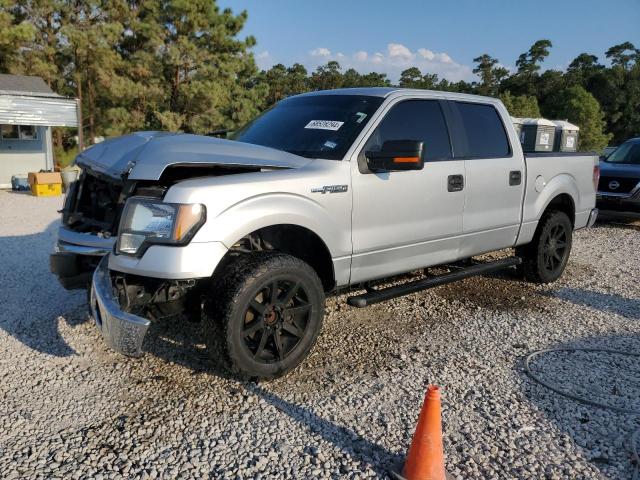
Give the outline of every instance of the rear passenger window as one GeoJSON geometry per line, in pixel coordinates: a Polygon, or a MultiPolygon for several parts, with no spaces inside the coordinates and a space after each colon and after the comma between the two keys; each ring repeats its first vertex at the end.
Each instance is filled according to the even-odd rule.
{"type": "Polygon", "coordinates": [[[466,137],[466,142],[462,139],[461,151],[456,148],[456,157],[460,156],[478,158],[510,156],[510,148],[505,129],[499,114],[493,106],[484,104],[457,102],[450,103],[461,123],[466,137]]]}
{"type": "Polygon", "coordinates": [[[368,141],[363,151],[380,151],[383,143],[389,140],[418,140],[424,142],[425,160],[431,160],[448,159],[452,157],[450,142],[447,128],[442,110],[438,101],[432,100],[408,100],[397,104],[388,112],[368,141]]]}

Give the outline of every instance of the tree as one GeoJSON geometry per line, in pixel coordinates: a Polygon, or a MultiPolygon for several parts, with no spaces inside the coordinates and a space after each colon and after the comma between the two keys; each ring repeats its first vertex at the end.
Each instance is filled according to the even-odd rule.
{"type": "Polygon", "coordinates": [[[537,118],[541,116],[540,111],[536,97],[532,96],[514,96],[508,91],[504,91],[499,97],[504,104],[511,116],[523,118],[537,118]]]}
{"type": "Polygon", "coordinates": [[[14,63],[19,56],[18,53],[23,45],[34,40],[36,31],[35,27],[24,16],[19,14],[20,10],[17,2],[10,0],[0,0],[0,73],[4,73],[11,72],[14,63]]]}
{"type": "Polygon", "coordinates": [[[302,93],[308,90],[307,71],[305,67],[297,63],[291,67],[287,68],[282,64],[275,65],[268,70],[261,72],[261,76],[260,81],[264,82],[267,86],[269,91],[265,101],[264,108],[269,107],[282,99],[292,95],[302,93]]]}
{"type": "Polygon", "coordinates": [[[386,87],[391,86],[391,81],[387,78],[387,74],[383,73],[372,72],[365,74],[361,75],[360,80],[360,87],[386,87]]]}
{"type": "Polygon", "coordinates": [[[502,83],[502,90],[508,90],[517,95],[537,95],[536,83],[539,76],[539,72],[542,63],[549,54],[549,50],[553,44],[548,40],[537,40],[530,48],[527,52],[521,54],[516,62],[517,72],[502,83]]]}
{"type": "Polygon", "coordinates": [[[550,40],[543,39],[535,42],[526,53],[521,54],[516,62],[516,66],[518,69],[518,73],[530,77],[541,69],[541,64],[549,54],[549,49],[553,46],[550,40]]]}
{"type": "Polygon", "coordinates": [[[343,77],[340,64],[336,61],[329,61],[326,65],[320,66],[313,72],[309,81],[310,86],[312,90],[323,90],[340,88],[343,84],[343,77]]]}
{"type": "Polygon", "coordinates": [[[581,86],[576,85],[565,88],[554,95],[554,109],[553,113],[555,118],[566,119],[580,127],[579,140],[579,146],[582,151],[599,151],[606,146],[611,138],[611,135],[605,133],[605,126],[604,115],[597,100],[581,86]]]}
{"type": "Polygon", "coordinates": [[[480,84],[475,86],[478,94],[485,95],[493,96],[497,94],[501,81],[508,76],[509,72],[506,68],[499,66],[499,61],[487,54],[484,54],[472,60],[478,65],[473,69],[473,73],[479,76],[481,80],[480,84]]]}
{"type": "Polygon", "coordinates": [[[431,74],[427,73],[423,75],[421,71],[416,67],[411,67],[401,72],[399,82],[399,86],[403,88],[430,89],[439,89],[438,86],[439,79],[437,74],[431,74]]]}
{"type": "Polygon", "coordinates": [[[421,88],[420,86],[422,82],[422,74],[420,70],[416,67],[411,67],[401,72],[399,82],[399,86],[403,88],[421,88]]]}
{"type": "Polygon", "coordinates": [[[631,42],[627,41],[609,48],[605,54],[611,61],[612,65],[621,67],[626,70],[627,70],[633,61],[637,63],[640,56],[640,50],[636,49],[634,45],[631,42]]]}
{"type": "Polygon", "coordinates": [[[93,143],[97,133],[97,119],[102,116],[103,103],[110,100],[114,95],[110,86],[117,84],[116,70],[121,60],[117,48],[124,31],[121,21],[127,9],[123,1],[103,1],[97,0],[85,1],[67,2],[66,8],[61,9],[62,26],[57,34],[59,43],[56,47],[67,74],[67,84],[74,87],[74,95],[78,98],[82,114],[81,118],[86,118],[89,136],[89,144],[93,143]]]}
{"type": "Polygon", "coordinates": [[[164,129],[203,133],[219,129],[233,129],[245,123],[257,114],[267,96],[267,84],[259,81],[254,59],[248,49],[256,45],[253,37],[237,38],[247,18],[246,12],[235,15],[228,9],[221,10],[211,0],[149,0],[142,2],[128,0],[129,15],[124,22],[124,34],[118,49],[124,62],[115,69],[123,76],[118,83],[119,96],[112,96],[106,106],[105,116],[111,124],[110,133],[117,134],[117,127],[127,131],[141,126],[146,129],[164,129]]]}

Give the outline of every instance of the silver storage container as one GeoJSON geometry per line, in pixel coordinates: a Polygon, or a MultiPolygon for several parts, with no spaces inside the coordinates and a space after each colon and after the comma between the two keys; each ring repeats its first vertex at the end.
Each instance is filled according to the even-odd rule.
{"type": "Polygon", "coordinates": [[[556,120],[552,122],[555,124],[555,134],[554,151],[561,152],[577,152],[579,131],[579,127],[565,120],[556,120]]]}
{"type": "Polygon", "coordinates": [[[549,120],[541,118],[524,118],[522,124],[522,142],[523,151],[528,152],[549,152],[553,151],[555,135],[555,124],[549,120]]]}

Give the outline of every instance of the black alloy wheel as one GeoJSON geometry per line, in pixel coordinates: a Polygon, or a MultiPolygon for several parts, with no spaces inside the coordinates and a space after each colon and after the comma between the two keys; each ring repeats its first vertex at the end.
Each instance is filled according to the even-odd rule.
{"type": "Polygon", "coordinates": [[[245,346],[256,361],[267,363],[285,360],[304,337],[308,326],[312,307],[308,299],[309,297],[303,285],[294,278],[281,277],[270,281],[259,289],[246,308],[242,333],[245,346]]]}
{"type": "Polygon", "coordinates": [[[539,283],[549,283],[558,279],[562,274],[568,262],[572,244],[573,225],[565,211],[548,211],[542,218],[531,242],[516,249],[516,254],[522,258],[523,262],[520,269],[528,281],[539,283]]]}
{"type": "Polygon", "coordinates": [[[315,270],[303,261],[290,255],[274,252],[261,252],[243,255],[226,266],[222,275],[214,280],[204,324],[205,339],[210,353],[215,360],[222,359],[234,376],[246,379],[272,379],[287,373],[301,363],[314,345],[322,325],[325,298],[322,284],[315,270]]]}
{"type": "Polygon", "coordinates": [[[543,249],[543,253],[544,265],[548,272],[552,273],[558,269],[565,261],[568,248],[568,243],[567,239],[568,233],[562,223],[558,223],[550,228],[544,240],[543,249]]]}

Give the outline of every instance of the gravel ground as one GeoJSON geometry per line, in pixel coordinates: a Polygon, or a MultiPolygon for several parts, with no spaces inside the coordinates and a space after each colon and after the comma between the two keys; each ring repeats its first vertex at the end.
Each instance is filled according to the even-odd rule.
{"type": "MultiPolygon", "coordinates": [[[[109,351],[85,313],[84,294],[64,292],[48,271],[48,256],[54,241],[60,198],[35,198],[28,195],[0,192],[0,478],[384,478],[390,468],[401,463],[410,441],[425,388],[431,382],[443,386],[443,417],[447,468],[457,479],[528,478],[630,479],[629,435],[640,426],[640,415],[621,414],[575,403],[530,380],[523,372],[523,358],[535,349],[571,346],[588,346],[640,352],[640,222],[600,224],[595,228],[577,233],[570,263],[561,281],[549,286],[536,286],[517,281],[511,273],[475,278],[361,310],[345,306],[345,296],[330,298],[325,328],[310,358],[292,374],[271,383],[240,383],[225,376],[206,356],[196,324],[161,323],[153,326],[145,342],[146,356],[136,361],[109,351]]],[[[531,365],[536,373],[572,392],[587,392],[603,402],[640,409],[640,363],[637,358],[598,353],[549,353],[536,358],[531,365]]]]}

